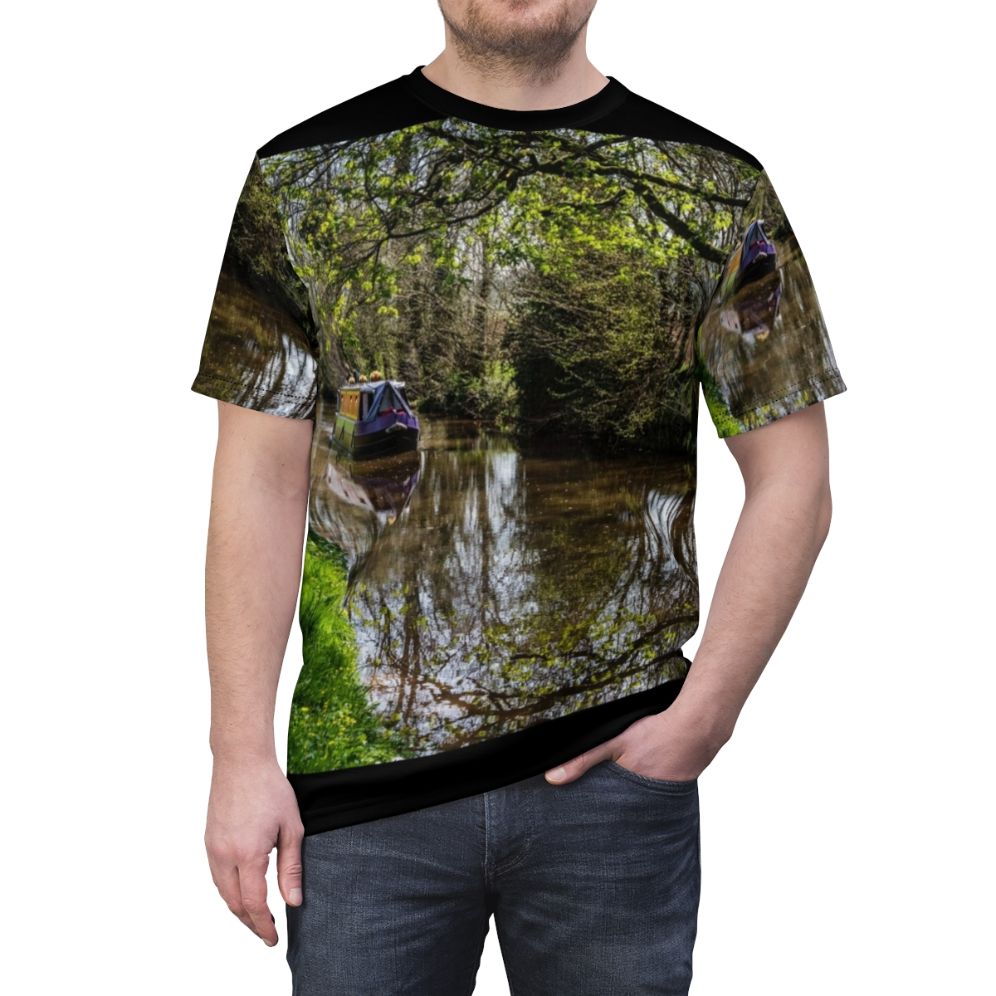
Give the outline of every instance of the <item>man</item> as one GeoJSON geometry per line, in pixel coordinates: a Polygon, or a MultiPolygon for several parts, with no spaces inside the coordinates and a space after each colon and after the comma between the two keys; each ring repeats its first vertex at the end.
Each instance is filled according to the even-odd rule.
{"type": "Polygon", "coordinates": [[[214,767],[206,840],[214,880],[232,912],[270,946],[278,942],[263,877],[273,845],[287,917],[294,993],[470,993],[492,914],[513,993],[688,993],[699,896],[698,777],[723,745],[800,597],[831,520],[823,400],[844,390],[805,260],[765,169],[750,153],[600,74],[584,55],[591,0],[441,0],[447,46],[435,60],[289,128],[257,151],[236,208],[194,389],[219,400],[219,432],[206,569],[214,767]],[[747,494],[693,665],[680,651],[699,623],[692,515],[699,383],[716,427],[741,467],[747,494]],[[273,700],[299,587],[304,660],[294,693],[285,776],[273,745],[273,700]]]}

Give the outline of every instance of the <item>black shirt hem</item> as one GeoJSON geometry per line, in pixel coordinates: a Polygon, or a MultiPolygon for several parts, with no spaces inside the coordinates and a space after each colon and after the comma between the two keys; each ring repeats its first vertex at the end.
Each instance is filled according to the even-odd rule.
{"type": "Polygon", "coordinates": [[[634,721],[666,709],[677,696],[685,680],[681,676],[649,689],[482,742],[420,758],[346,768],[328,772],[287,775],[296,795],[306,836],[399,814],[495,789],[542,773],[622,733],[634,721]]]}

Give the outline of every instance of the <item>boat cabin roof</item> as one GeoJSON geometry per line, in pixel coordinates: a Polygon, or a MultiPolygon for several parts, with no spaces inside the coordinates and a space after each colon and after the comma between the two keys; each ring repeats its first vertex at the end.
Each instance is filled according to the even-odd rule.
{"type": "Polygon", "coordinates": [[[338,389],[341,391],[350,391],[354,390],[361,391],[373,391],[381,387],[385,384],[389,384],[396,387],[405,387],[405,381],[389,379],[377,379],[379,380],[350,384],[344,384],[338,389]]]}

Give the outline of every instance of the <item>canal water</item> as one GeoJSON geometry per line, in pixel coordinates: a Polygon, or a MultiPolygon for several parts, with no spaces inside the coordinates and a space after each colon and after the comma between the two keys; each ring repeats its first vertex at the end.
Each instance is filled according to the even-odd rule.
{"type": "Polygon", "coordinates": [[[425,749],[444,749],[513,730],[680,676],[688,665],[676,652],[696,628],[697,612],[691,471],[688,461],[651,454],[595,455],[564,439],[525,447],[506,434],[462,419],[422,417],[418,450],[386,459],[356,461],[343,458],[329,445],[329,419],[317,422],[311,500],[311,530],[344,551],[349,568],[344,607],[356,633],[358,669],[378,713],[416,732],[425,749]]]}

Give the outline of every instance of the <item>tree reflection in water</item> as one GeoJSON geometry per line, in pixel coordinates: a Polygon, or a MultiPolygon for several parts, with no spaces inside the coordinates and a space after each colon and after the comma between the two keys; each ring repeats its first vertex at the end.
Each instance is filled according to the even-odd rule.
{"type": "Polygon", "coordinates": [[[697,610],[691,469],[686,459],[650,454],[592,455],[562,444],[523,446],[502,433],[478,429],[472,422],[424,417],[419,451],[376,461],[346,461],[331,450],[319,422],[312,496],[312,530],[344,551],[350,568],[344,606],[356,635],[359,674],[383,723],[420,753],[461,746],[651,687],[684,674],[687,665],[678,650],[696,628],[697,610]]]}

